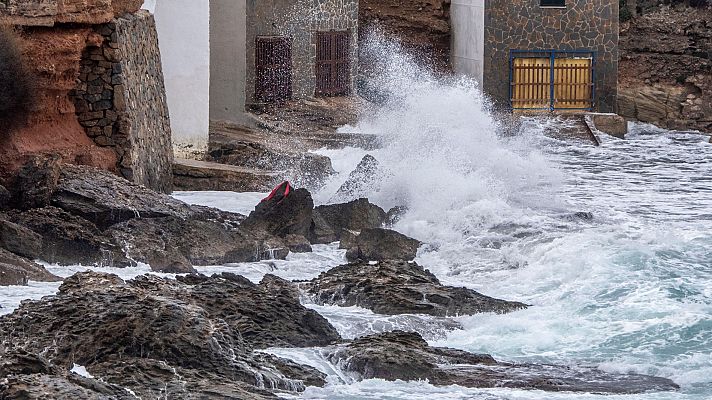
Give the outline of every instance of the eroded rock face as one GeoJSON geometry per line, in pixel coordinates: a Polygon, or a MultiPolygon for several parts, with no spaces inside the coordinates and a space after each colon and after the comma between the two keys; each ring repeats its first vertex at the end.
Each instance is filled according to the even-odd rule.
{"type": "Polygon", "coordinates": [[[379,228],[372,229],[364,229],[357,235],[344,244],[349,247],[346,256],[349,261],[361,260],[366,261],[397,260],[411,261],[416,257],[417,251],[421,244],[418,240],[410,238],[398,232],[391,230],[379,228]]]}
{"type": "Polygon", "coordinates": [[[10,208],[11,194],[4,186],[0,185],[0,211],[10,208]]]}
{"type": "Polygon", "coordinates": [[[709,55],[712,51],[712,8],[696,8],[679,5],[674,7],[660,6],[660,1],[643,8],[646,13],[622,25],[620,36],[621,58],[619,68],[619,113],[625,117],[651,123],[666,129],[712,131],[712,60],[709,55]]]}
{"type": "Polygon", "coordinates": [[[469,353],[455,349],[432,347],[416,333],[395,331],[356,339],[351,343],[332,352],[328,357],[331,362],[364,379],[378,378],[388,380],[427,380],[435,386],[457,385],[476,388],[504,387],[553,391],[563,391],[620,394],[642,393],[653,391],[675,390],[680,387],[668,379],[636,374],[609,374],[596,369],[547,365],[502,363],[487,355],[469,353]]]}
{"type": "Polygon", "coordinates": [[[357,306],[367,308],[377,313],[389,315],[404,314],[426,314],[436,316],[445,316],[468,315],[487,312],[504,313],[526,308],[526,304],[501,300],[485,296],[470,289],[442,285],[434,275],[417,264],[412,262],[390,260],[376,263],[359,262],[336,267],[301,285],[320,304],[333,304],[343,306],[357,306]]]}
{"type": "Polygon", "coordinates": [[[52,26],[59,23],[99,24],[109,22],[115,16],[119,16],[127,12],[135,12],[143,5],[143,0],[8,0],[0,4],[0,22],[14,25],[35,26],[52,26]]]}
{"type": "Polygon", "coordinates": [[[45,207],[20,212],[14,211],[8,214],[10,218],[39,237],[40,252],[32,258],[38,258],[48,262],[63,265],[89,265],[123,267],[136,265],[126,258],[121,248],[109,236],[105,235],[92,223],[82,218],[55,207],[45,207]]]}
{"type": "Polygon", "coordinates": [[[40,156],[34,157],[19,170],[16,176],[13,188],[15,195],[15,205],[21,209],[28,209],[49,206],[52,194],[56,189],[60,174],[60,157],[56,156],[40,156]]]}
{"type": "Polygon", "coordinates": [[[91,374],[109,384],[127,384],[149,394],[163,386],[170,391],[166,396],[177,398],[193,385],[206,391],[213,385],[227,392],[243,390],[262,394],[256,387],[263,386],[290,391],[299,390],[305,382],[324,385],[323,375],[316,370],[274,357],[252,352],[253,344],[262,347],[277,345],[314,345],[331,343],[339,337],[323,338],[322,334],[335,334],[335,330],[316,313],[303,307],[290,293],[273,292],[237,276],[222,276],[216,277],[190,276],[177,282],[148,275],[126,282],[114,275],[85,272],[66,279],[56,295],[32,302],[25,302],[12,314],[0,318],[0,333],[5,339],[0,347],[0,353],[20,351],[45,357],[63,371],[75,364],[84,365],[91,374]],[[168,370],[181,371],[179,376],[168,374],[168,370]],[[178,387],[178,378],[184,383],[183,389],[178,387]]]}
{"type": "Polygon", "coordinates": [[[370,203],[367,199],[363,198],[342,204],[323,205],[315,208],[313,214],[313,219],[308,238],[314,244],[325,244],[340,240],[342,232],[345,229],[356,231],[369,228],[378,228],[382,226],[386,219],[386,212],[376,205],[370,203]]]}
{"type": "Polygon", "coordinates": [[[19,256],[4,249],[0,248],[0,264],[12,275],[17,283],[4,283],[0,285],[22,285],[28,280],[43,282],[55,282],[60,281],[62,279],[52,274],[42,266],[28,259],[19,256]]]}
{"type": "Polygon", "coordinates": [[[0,214],[0,248],[3,248],[10,252],[26,258],[35,259],[39,258],[42,252],[42,237],[38,234],[29,229],[8,220],[8,218],[13,218],[7,215],[0,214]]]}
{"type": "Polygon", "coordinates": [[[191,214],[191,210],[188,205],[169,196],[157,193],[143,186],[132,183],[109,172],[95,168],[83,166],[63,165],[57,187],[51,198],[52,205],[84,218],[103,229],[114,224],[136,218],[152,218],[172,216],[182,218],[188,218],[191,214]]]}

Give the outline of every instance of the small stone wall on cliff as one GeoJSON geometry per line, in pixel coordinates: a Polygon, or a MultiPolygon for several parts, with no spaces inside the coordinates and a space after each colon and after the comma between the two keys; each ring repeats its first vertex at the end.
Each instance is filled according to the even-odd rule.
{"type": "Polygon", "coordinates": [[[568,0],[566,8],[541,8],[539,1],[523,0],[488,0],[485,7],[484,89],[500,105],[509,104],[509,60],[510,50],[587,50],[596,52],[595,80],[596,90],[596,109],[601,112],[616,112],[617,99],[619,0],[568,0]]]}
{"type": "Polygon", "coordinates": [[[351,36],[350,46],[351,72],[351,88],[354,89],[354,79],[358,73],[358,14],[359,0],[353,0],[268,0],[247,0],[247,77],[246,82],[247,102],[254,101],[255,83],[255,41],[258,36],[287,36],[293,38],[292,51],[293,97],[298,98],[311,97],[315,95],[316,84],[315,69],[317,32],[334,30],[341,31],[348,30],[351,36]]]}
{"type": "Polygon", "coordinates": [[[156,31],[153,16],[144,10],[133,14],[127,14],[108,23],[94,27],[95,31],[105,39],[101,45],[87,48],[82,57],[79,84],[72,94],[78,118],[88,135],[99,146],[113,149],[117,155],[119,173],[132,181],[162,192],[170,192],[172,179],[172,156],[171,134],[156,31]]]}
{"type": "Polygon", "coordinates": [[[712,10],[678,6],[673,8],[665,7],[636,18],[625,24],[621,30],[621,45],[619,111],[624,117],[655,124],[666,129],[712,131],[712,10]]]}

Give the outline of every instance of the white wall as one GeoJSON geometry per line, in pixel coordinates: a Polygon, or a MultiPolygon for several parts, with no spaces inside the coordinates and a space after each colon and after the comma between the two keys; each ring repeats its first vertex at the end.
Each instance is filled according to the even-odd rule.
{"type": "Polygon", "coordinates": [[[190,156],[193,150],[200,152],[207,149],[209,120],[210,51],[209,42],[209,0],[146,0],[144,7],[154,12],[157,27],[173,137],[173,141],[177,156],[190,156]]]}
{"type": "Polygon", "coordinates": [[[482,84],[483,77],[484,55],[484,6],[485,0],[452,0],[451,7],[452,37],[452,57],[453,67],[456,73],[462,74],[473,77],[482,84]]]}

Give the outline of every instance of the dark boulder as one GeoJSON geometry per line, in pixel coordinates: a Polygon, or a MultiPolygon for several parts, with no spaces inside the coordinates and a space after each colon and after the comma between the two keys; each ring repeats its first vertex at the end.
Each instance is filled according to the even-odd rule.
{"type": "Polygon", "coordinates": [[[372,229],[363,229],[353,242],[346,254],[348,261],[362,260],[367,261],[394,260],[404,260],[409,261],[414,259],[421,244],[418,240],[410,238],[398,232],[391,230],[379,228],[372,229]]]}
{"type": "Polygon", "coordinates": [[[0,274],[0,286],[9,285],[22,285],[26,284],[28,280],[40,282],[56,282],[62,280],[48,271],[42,266],[30,260],[9,252],[0,248],[0,267],[4,272],[0,274]]]}
{"type": "Polygon", "coordinates": [[[22,209],[27,209],[44,207],[50,204],[52,194],[56,189],[59,180],[61,167],[61,160],[59,156],[55,155],[34,157],[19,170],[15,178],[13,188],[13,202],[16,207],[22,209]]]}
{"type": "Polygon", "coordinates": [[[391,227],[400,221],[400,220],[405,214],[408,210],[408,208],[404,206],[395,206],[390,209],[387,213],[386,218],[386,226],[391,227]]]}
{"type": "Polygon", "coordinates": [[[0,262],[0,286],[23,286],[27,285],[28,281],[27,274],[23,269],[17,266],[0,262]]]}
{"type": "Polygon", "coordinates": [[[244,216],[215,210],[208,212],[203,208],[188,218],[167,217],[144,219],[132,219],[112,226],[105,233],[119,243],[125,243],[126,253],[131,259],[149,264],[158,269],[173,265],[186,269],[182,272],[189,272],[189,265],[222,265],[230,263],[259,261],[265,259],[284,259],[289,251],[283,241],[256,228],[247,231],[239,224],[244,216]]]}
{"type": "MultiPolygon", "coordinates": [[[[266,387],[277,390],[296,391],[304,388],[303,382],[324,385],[324,375],[313,369],[271,356],[253,352],[247,327],[254,326],[271,335],[271,340],[259,336],[255,342],[265,346],[279,344],[286,345],[299,340],[309,347],[334,340],[310,340],[306,332],[316,338],[320,333],[314,320],[320,318],[316,313],[303,307],[290,295],[270,292],[243,279],[233,278],[192,276],[183,282],[148,275],[126,282],[114,275],[83,272],[66,279],[56,295],[24,303],[12,314],[0,317],[0,336],[6,339],[0,346],[0,353],[20,349],[32,354],[41,354],[62,370],[69,369],[74,363],[85,366],[90,373],[108,383],[124,383],[135,375],[135,383],[145,379],[159,380],[161,376],[147,377],[141,365],[153,370],[160,364],[169,369],[185,371],[186,386],[190,387],[194,378],[198,387],[222,386],[227,382],[241,382],[253,387],[266,387]]],[[[164,383],[177,384],[173,376],[164,383]]],[[[323,318],[322,327],[331,327],[323,318]]],[[[158,387],[153,380],[149,386],[158,387]]],[[[152,387],[145,387],[146,394],[152,387]]]]}
{"type": "Polygon", "coordinates": [[[307,253],[312,252],[312,247],[308,239],[301,235],[296,235],[290,234],[285,237],[285,243],[290,251],[296,253],[307,253]]]}
{"type": "Polygon", "coordinates": [[[191,207],[169,196],[155,192],[143,186],[135,184],[106,171],[91,167],[85,166],[63,165],[57,187],[51,198],[51,204],[68,212],[81,217],[93,223],[102,230],[114,224],[136,218],[153,218],[170,216],[182,218],[188,218],[191,214],[191,207]]]}
{"type": "Polygon", "coordinates": [[[235,399],[248,400],[256,400],[277,399],[277,396],[268,391],[240,381],[229,381],[215,373],[176,366],[167,364],[161,361],[144,358],[117,357],[92,365],[89,369],[93,376],[99,376],[105,381],[129,389],[139,397],[145,399],[217,400],[235,399]]]}
{"type": "Polygon", "coordinates": [[[636,374],[609,374],[593,368],[532,364],[515,364],[499,362],[486,354],[474,354],[455,349],[432,347],[416,333],[394,331],[360,338],[332,352],[328,357],[329,361],[361,379],[376,379],[414,381],[426,380],[436,386],[458,385],[463,387],[482,388],[502,387],[551,391],[589,392],[605,394],[627,394],[674,390],[680,388],[668,379],[636,374]]]}
{"type": "Polygon", "coordinates": [[[121,267],[132,266],[136,264],[126,258],[121,247],[108,236],[104,234],[91,222],[55,207],[46,207],[20,211],[14,211],[9,214],[10,219],[40,236],[41,250],[40,254],[36,257],[48,262],[63,265],[88,265],[121,267]]]}
{"type": "Polygon", "coordinates": [[[93,379],[85,378],[75,374],[57,375],[34,374],[30,375],[14,375],[0,381],[0,398],[10,400],[36,400],[59,399],[95,400],[135,400],[134,396],[121,387],[104,383],[93,379]]]}
{"type": "Polygon", "coordinates": [[[11,194],[4,186],[0,185],[0,211],[6,210],[10,208],[11,206],[11,199],[12,195],[11,194]]]}
{"type": "Polygon", "coordinates": [[[20,256],[32,259],[39,259],[42,252],[42,237],[38,234],[27,228],[7,220],[8,216],[0,214],[0,247],[20,256]]]}
{"type": "Polygon", "coordinates": [[[442,285],[434,275],[415,263],[391,260],[373,264],[365,262],[354,263],[334,268],[301,285],[320,304],[332,304],[342,306],[357,306],[367,308],[377,313],[389,315],[404,314],[426,314],[440,317],[462,315],[469,315],[488,312],[505,313],[525,308],[526,304],[501,300],[485,296],[470,289],[442,285]]]}
{"type": "MultiPolygon", "coordinates": [[[[256,348],[279,347],[306,347],[327,345],[341,340],[339,334],[327,320],[314,311],[303,307],[299,300],[299,293],[294,285],[276,276],[266,275],[258,286],[239,275],[221,274],[210,278],[196,275],[177,279],[190,285],[189,297],[185,298],[178,294],[170,294],[198,305],[208,312],[212,318],[223,320],[251,346],[256,348]]],[[[163,285],[162,289],[171,292],[175,288],[163,285]]],[[[136,279],[137,283],[141,283],[141,279],[136,279]]]]}
{"type": "Polygon", "coordinates": [[[342,231],[346,229],[354,231],[359,231],[369,228],[377,228],[382,227],[386,219],[386,212],[376,205],[370,203],[368,199],[362,198],[348,203],[317,206],[314,210],[313,214],[313,219],[308,238],[314,244],[325,244],[340,240],[342,231]]]}
{"type": "Polygon", "coordinates": [[[311,225],[314,204],[310,193],[305,189],[293,189],[288,182],[284,182],[273,190],[269,196],[260,202],[245,220],[242,226],[248,229],[260,229],[266,232],[279,237],[285,237],[290,234],[295,235],[307,236],[311,225]]]}

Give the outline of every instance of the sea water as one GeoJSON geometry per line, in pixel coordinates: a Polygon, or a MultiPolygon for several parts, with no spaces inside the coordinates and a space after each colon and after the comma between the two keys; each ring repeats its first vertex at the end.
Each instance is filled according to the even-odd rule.
{"type": "MultiPolygon", "coordinates": [[[[466,79],[438,80],[387,44],[379,42],[385,60],[382,79],[375,85],[390,94],[377,106],[365,111],[359,123],[348,130],[379,136],[383,147],[370,153],[380,162],[379,180],[365,182],[351,197],[365,196],[382,207],[404,206],[409,209],[394,228],[424,242],[416,261],[436,274],[443,283],[469,287],[487,295],[532,304],[529,309],[503,315],[488,314],[453,318],[464,328],[454,330],[450,321],[426,316],[384,316],[356,307],[343,308],[305,303],[329,319],[346,339],[396,329],[419,331],[430,344],[492,354],[498,360],[594,366],[606,371],[644,373],[670,378],[682,387],[679,392],[610,396],[605,399],[652,399],[699,400],[712,398],[712,146],[705,135],[667,131],[635,123],[624,141],[598,133],[603,145],[549,139],[544,132],[559,129],[566,122],[554,119],[526,119],[514,127],[492,118],[476,84],[466,79]]],[[[600,399],[598,395],[503,389],[469,389],[455,386],[435,387],[425,382],[392,382],[369,380],[360,382],[327,362],[320,349],[271,349],[275,354],[314,366],[330,376],[326,388],[309,388],[297,398],[315,399],[600,399]]],[[[229,270],[257,282],[268,272],[289,279],[309,279],[345,261],[344,252],[336,244],[315,246],[312,254],[290,254],[288,259],[198,268],[204,274],[229,270]]],[[[181,200],[247,214],[266,193],[184,192],[174,195],[181,200]]],[[[318,204],[328,203],[367,151],[361,149],[319,150],[331,158],[337,174],[313,195],[318,204]]],[[[59,284],[31,283],[30,287],[0,288],[0,313],[11,312],[21,300],[54,293],[59,284]]],[[[147,265],[129,269],[107,270],[128,279],[150,271],[147,265]]],[[[51,271],[64,277],[87,268],[50,266],[51,271]]]]}

